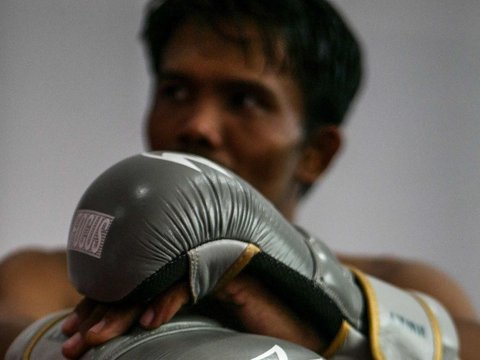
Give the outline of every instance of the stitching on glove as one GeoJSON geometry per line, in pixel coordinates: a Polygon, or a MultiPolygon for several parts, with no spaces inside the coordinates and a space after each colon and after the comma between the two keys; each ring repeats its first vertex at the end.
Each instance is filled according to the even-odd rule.
{"type": "Polygon", "coordinates": [[[191,249],[188,253],[190,260],[190,288],[192,295],[193,303],[196,303],[198,299],[199,294],[198,292],[199,290],[196,285],[197,284],[196,280],[198,277],[198,273],[199,255],[196,249],[191,249]]]}

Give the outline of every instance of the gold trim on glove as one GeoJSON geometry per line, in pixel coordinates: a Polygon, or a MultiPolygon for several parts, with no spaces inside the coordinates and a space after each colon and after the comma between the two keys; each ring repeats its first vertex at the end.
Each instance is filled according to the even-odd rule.
{"type": "Polygon", "coordinates": [[[59,315],[50,320],[45,324],[38,330],[36,332],[32,338],[29,342],[22,356],[22,360],[29,360],[34,349],[37,344],[48,331],[59,322],[66,318],[70,314],[67,312],[59,315]]]}
{"type": "Polygon", "coordinates": [[[227,270],[222,276],[218,282],[215,287],[214,292],[219,290],[223,288],[229,282],[238,275],[251,260],[254,256],[261,252],[260,248],[253,244],[248,244],[248,245],[239,257],[235,261],[227,270]]]}
{"type": "Polygon", "coordinates": [[[434,355],[433,360],[442,360],[442,338],[441,333],[440,326],[436,317],[429,305],[422,298],[416,294],[412,293],[413,297],[418,301],[423,308],[428,317],[431,324],[434,340],[434,355]]]}
{"type": "Polygon", "coordinates": [[[332,356],[341,348],[345,341],[351,329],[351,328],[350,324],[346,321],[344,320],[339,331],[332,342],[331,343],[328,347],[321,355],[326,358],[328,358],[332,356]]]}
{"type": "Polygon", "coordinates": [[[360,270],[353,268],[351,270],[354,274],[356,278],[359,282],[363,290],[366,295],[369,318],[369,335],[372,355],[375,360],[387,360],[381,348],[379,336],[378,335],[380,331],[380,322],[378,308],[378,303],[375,294],[375,292],[367,277],[360,270]]]}

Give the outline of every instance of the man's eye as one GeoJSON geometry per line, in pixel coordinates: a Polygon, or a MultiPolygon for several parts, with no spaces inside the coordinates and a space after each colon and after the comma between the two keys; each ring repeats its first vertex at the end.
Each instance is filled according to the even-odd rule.
{"type": "Polygon", "coordinates": [[[174,101],[181,102],[187,100],[189,97],[189,90],[184,86],[177,84],[164,84],[159,87],[159,94],[162,98],[174,101]]]}
{"type": "Polygon", "coordinates": [[[248,93],[236,93],[232,95],[231,100],[231,105],[236,109],[240,110],[245,109],[245,110],[258,108],[262,105],[260,101],[256,95],[248,93]]]}

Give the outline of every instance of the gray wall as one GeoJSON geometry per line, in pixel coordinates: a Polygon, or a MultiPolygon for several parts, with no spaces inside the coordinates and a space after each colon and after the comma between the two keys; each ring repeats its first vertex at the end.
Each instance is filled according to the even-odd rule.
{"type": "MultiPolygon", "coordinates": [[[[334,248],[343,252],[389,254],[424,260],[442,268],[462,283],[480,310],[480,294],[478,290],[480,243],[479,239],[480,219],[480,75],[480,2],[473,0],[348,0],[336,0],[360,33],[367,52],[368,72],[364,90],[345,128],[346,145],[335,166],[302,207],[298,219],[299,223],[318,234],[334,248]]],[[[141,125],[148,99],[148,78],[138,37],[144,1],[120,0],[5,0],[0,3],[0,257],[19,247],[38,245],[53,248],[65,244],[71,213],[83,191],[99,173],[116,161],[142,150],[141,125]]]]}

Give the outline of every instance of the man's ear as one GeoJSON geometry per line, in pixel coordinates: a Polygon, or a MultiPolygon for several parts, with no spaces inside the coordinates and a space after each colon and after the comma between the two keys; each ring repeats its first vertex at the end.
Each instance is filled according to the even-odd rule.
{"type": "Polygon", "coordinates": [[[341,147],[342,143],[342,134],[340,128],[334,125],[320,127],[313,132],[306,141],[302,153],[296,172],[296,177],[299,182],[306,185],[311,185],[326,171],[335,155],[337,154],[341,147]]]}

